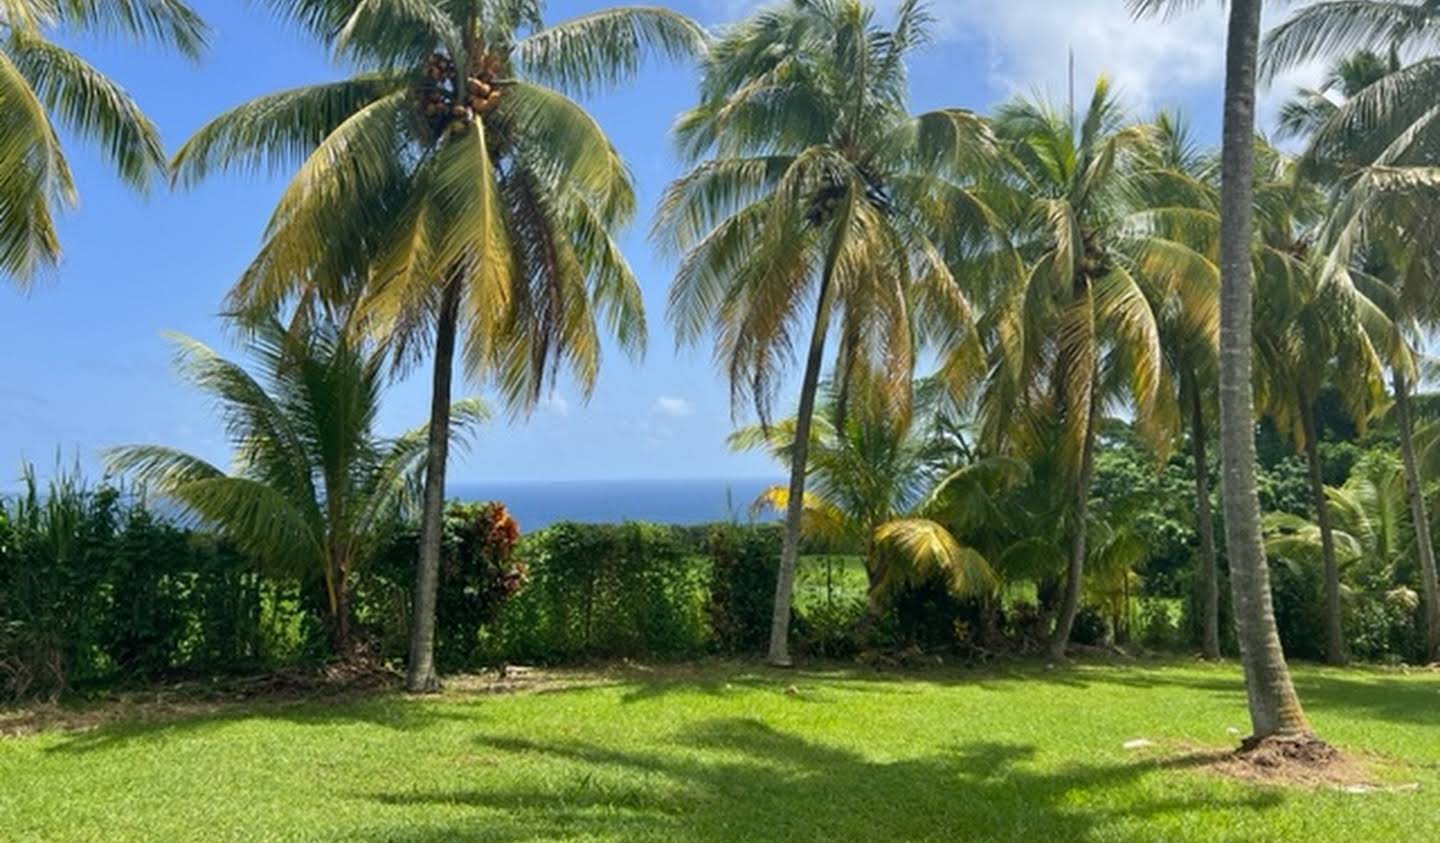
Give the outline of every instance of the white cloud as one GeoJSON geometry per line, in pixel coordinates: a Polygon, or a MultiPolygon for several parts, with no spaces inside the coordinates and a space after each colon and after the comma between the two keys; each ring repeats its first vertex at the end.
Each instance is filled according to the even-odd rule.
{"type": "MultiPolygon", "coordinates": [[[[1153,106],[1177,94],[1213,93],[1217,108],[1223,88],[1226,15],[1220,5],[1202,4],[1184,13],[1135,19],[1120,0],[942,0],[938,4],[951,9],[952,30],[969,34],[987,45],[990,84],[1005,93],[1030,93],[1037,90],[1057,99],[1066,96],[1069,52],[1075,52],[1077,95],[1082,101],[1096,77],[1104,72],[1124,97],[1138,106],[1153,106]]],[[[1280,104],[1300,86],[1314,86],[1321,77],[1323,62],[1290,69],[1260,94],[1260,125],[1268,129],[1280,104]]],[[[1287,17],[1296,6],[1267,4],[1266,29],[1287,17]]]]}
{"type": "Polygon", "coordinates": [[[539,405],[542,410],[556,416],[565,417],[569,415],[571,408],[570,403],[557,391],[552,391],[548,396],[541,400],[539,405]]]}
{"type": "MultiPolygon", "coordinates": [[[[936,35],[946,43],[940,49],[983,49],[988,83],[1002,95],[1040,93],[1061,102],[1067,93],[1068,53],[1075,52],[1077,95],[1082,101],[1098,75],[1105,73],[1123,96],[1138,107],[1150,107],[1179,95],[1212,91],[1218,108],[1223,81],[1226,14],[1221,4],[1203,4],[1180,14],[1135,19],[1121,0],[931,0],[931,10],[938,22],[936,35]]],[[[1292,69],[1261,94],[1260,115],[1262,127],[1270,128],[1279,105],[1300,86],[1313,87],[1321,77],[1322,62],[1292,69]]],[[[755,0],[707,0],[716,14],[736,18],[765,3],[755,0]]],[[[1280,22],[1300,4],[1266,4],[1266,28],[1280,22]]],[[[880,18],[883,22],[897,0],[879,0],[880,18]]]]}
{"type": "Polygon", "coordinates": [[[674,418],[686,417],[694,414],[695,408],[691,402],[683,398],[668,396],[659,396],[653,406],[653,411],[660,414],[674,418]]]}

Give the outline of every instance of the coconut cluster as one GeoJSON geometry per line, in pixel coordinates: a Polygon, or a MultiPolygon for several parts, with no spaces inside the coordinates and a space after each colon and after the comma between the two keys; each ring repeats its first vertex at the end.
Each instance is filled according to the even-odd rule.
{"type": "Polygon", "coordinates": [[[484,115],[495,108],[503,96],[503,87],[497,82],[503,67],[498,57],[488,54],[471,63],[463,90],[455,91],[456,64],[447,56],[437,53],[427,59],[423,74],[433,84],[425,90],[422,100],[422,113],[436,131],[461,132],[480,115],[484,115]]]}

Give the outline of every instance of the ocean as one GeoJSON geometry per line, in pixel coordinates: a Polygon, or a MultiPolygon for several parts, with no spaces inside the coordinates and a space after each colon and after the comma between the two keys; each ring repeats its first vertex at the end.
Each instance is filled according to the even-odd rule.
{"type": "Polygon", "coordinates": [[[752,519],[751,505],[763,490],[784,480],[776,478],[602,480],[596,481],[448,483],[447,497],[454,500],[501,502],[508,508],[524,532],[532,532],[558,522],[611,523],[630,521],[685,525],[731,520],[744,521],[774,519],[774,513],[768,511],[752,519]]]}

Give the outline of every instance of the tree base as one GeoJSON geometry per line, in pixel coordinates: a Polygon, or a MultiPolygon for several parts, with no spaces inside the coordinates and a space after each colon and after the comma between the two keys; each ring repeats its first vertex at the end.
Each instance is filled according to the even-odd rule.
{"type": "Polygon", "coordinates": [[[408,678],[405,684],[405,691],[410,694],[423,695],[438,694],[443,689],[437,675],[432,674],[426,677],[408,678]]]}
{"type": "Polygon", "coordinates": [[[1256,766],[1274,768],[1289,766],[1325,767],[1342,760],[1342,754],[1332,746],[1308,732],[1245,738],[1235,755],[1256,766]]]}

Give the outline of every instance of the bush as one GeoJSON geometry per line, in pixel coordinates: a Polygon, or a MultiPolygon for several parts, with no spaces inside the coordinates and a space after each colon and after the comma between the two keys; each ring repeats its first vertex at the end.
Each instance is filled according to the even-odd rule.
{"type": "MultiPolygon", "coordinates": [[[[435,658],[440,670],[453,671],[485,665],[490,655],[485,649],[488,629],[497,619],[504,605],[519,593],[528,577],[525,566],[514,559],[520,536],[518,524],[503,505],[495,502],[475,503],[450,502],[446,505],[436,605],[435,658]]],[[[357,581],[356,603],[359,626],[373,651],[384,659],[400,661],[408,654],[410,613],[412,604],[414,573],[419,551],[418,527],[398,530],[387,548],[378,557],[372,574],[357,581]]]]}
{"type": "Polygon", "coordinates": [[[1185,641],[1185,635],[1182,628],[1184,610],[1176,611],[1176,601],[1164,598],[1141,598],[1139,602],[1138,641],[1145,648],[1174,651],[1183,648],[1185,641]]]}
{"type": "Polygon", "coordinates": [[[1344,619],[1346,638],[1351,657],[1362,661],[1395,663],[1424,661],[1425,649],[1423,622],[1418,612],[1419,596],[1407,589],[1398,589],[1387,594],[1366,593],[1355,595],[1346,602],[1344,619]]]}
{"type": "Polygon", "coordinates": [[[601,657],[679,656],[704,652],[707,638],[705,615],[708,560],[687,552],[671,528],[630,523],[621,525],[560,524],[524,538],[517,555],[528,568],[529,582],[503,611],[484,647],[490,660],[544,662],[601,657]]]}
{"type": "Polygon", "coordinates": [[[1095,607],[1086,605],[1081,607],[1076,614],[1071,632],[1070,641],[1076,644],[1094,646],[1102,644],[1110,640],[1110,625],[1103,613],[1095,607]]]}
{"type": "Polygon", "coordinates": [[[709,593],[707,617],[714,646],[723,652],[735,654],[764,652],[769,640],[773,610],[773,599],[781,549],[781,532],[773,527],[720,524],[708,529],[703,550],[710,559],[709,593]]]}
{"type": "Polygon", "coordinates": [[[154,515],[142,501],[106,484],[91,490],[72,472],[58,475],[42,494],[32,472],[27,472],[25,493],[9,502],[0,501],[0,697],[56,696],[75,683],[120,678],[152,679],[174,671],[215,672],[265,662],[261,578],[254,563],[223,543],[193,534],[154,515]]]}

